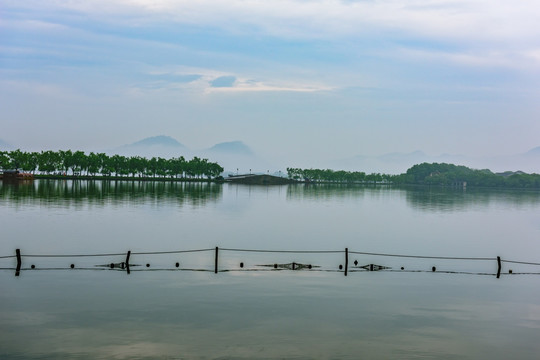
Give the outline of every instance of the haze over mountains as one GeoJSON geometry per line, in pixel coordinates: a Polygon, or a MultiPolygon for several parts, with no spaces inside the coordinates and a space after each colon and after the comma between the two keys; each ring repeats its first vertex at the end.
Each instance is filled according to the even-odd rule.
{"type": "Polygon", "coordinates": [[[357,155],[352,157],[320,162],[315,159],[310,162],[303,161],[298,163],[293,159],[281,159],[270,161],[259,155],[247,145],[241,141],[222,142],[205,149],[190,149],[172,137],[162,135],[148,138],[107,151],[110,155],[116,153],[128,156],[140,156],[149,157],[158,156],[166,158],[181,156],[188,158],[195,156],[207,158],[211,161],[218,161],[228,172],[260,172],[284,170],[288,167],[317,168],[328,168],[336,170],[363,171],[367,173],[376,172],[394,174],[399,174],[404,172],[413,165],[425,162],[452,163],[478,169],[489,169],[496,172],[521,170],[530,173],[540,173],[540,146],[532,149],[525,153],[512,155],[500,156],[478,157],[456,154],[429,155],[422,151],[416,151],[408,153],[388,153],[376,156],[357,155]]]}
{"type": "Polygon", "coordinates": [[[464,165],[471,168],[478,169],[489,169],[495,172],[512,171],[516,171],[520,170],[529,173],[540,173],[540,151],[538,147],[525,153],[510,155],[488,156],[471,156],[456,154],[429,155],[421,151],[417,151],[409,153],[390,153],[377,156],[363,156],[361,155],[333,161],[331,167],[350,171],[361,169],[366,172],[377,172],[395,174],[403,173],[413,165],[423,163],[450,163],[458,165],[464,165]]]}
{"type": "MultiPolygon", "coordinates": [[[[161,135],[146,138],[132,143],[105,150],[95,150],[93,151],[105,152],[110,155],[118,154],[126,156],[159,157],[167,158],[183,156],[187,159],[197,156],[217,162],[224,167],[226,172],[236,173],[259,172],[269,172],[285,171],[286,167],[313,168],[327,168],[337,170],[375,172],[393,174],[399,174],[404,172],[413,165],[425,162],[450,163],[467,166],[476,169],[489,169],[495,172],[512,171],[523,171],[529,173],[540,173],[540,146],[523,153],[511,155],[491,156],[471,156],[456,154],[429,155],[422,151],[416,151],[408,153],[388,153],[376,156],[359,155],[327,161],[319,161],[315,159],[300,161],[293,158],[274,159],[270,161],[257,153],[247,145],[241,141],[222,142],[205,149],[191,149],[170,136],[161,135]]],[[[0,150],[16,150],[17,146],[0,139],[0,150]]]]}
{"type": "Polygon", "coordinates": [[[158,157],[169,158],[183,156],[188,159],[195,156],[205,158],[217,162],[224,167],[226,171],[235,172],[240,168],[244,173],[251,169],[257,167],[258,171],[265,171],[265,160],[256,156],[252,149],[241,141],[222,142],[205,149],[190,149],[172,137],[161,135],[143,139],[139,141],[112,149],[105,151],[109,154],[118,154],[127,156],[158,157]]]}
{"type": "Polygon", "coordinates": [[[13,150],[14,150],[14,146],[5,141],[1,139],[0,140],[0,150],[6,151],[13,150]]]}

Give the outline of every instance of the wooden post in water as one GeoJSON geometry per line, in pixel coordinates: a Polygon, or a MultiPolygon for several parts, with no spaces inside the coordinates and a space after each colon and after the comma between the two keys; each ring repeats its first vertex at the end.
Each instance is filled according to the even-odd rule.
{"type": "Polygon", "coordinates": [[[497,262],[498,266],[497,275],[497,279],[500,278],[501,270],[501,260],[500,256],[497,256],[497,262]]]}
{"type": "Polygon", "coordinates": [[[128,251],[127,254],[125,262],[125,264],[128,276],[130,273],[129,259],[130,260],[131,251],[128,251]]]}
{"type": "Polygon", "coordinates": [[[215,247],[215,269],[214,271],[216,275],[218,272],[218,247],[215,247]]]}
{"type": "Polygon", "coordinates": [[[344,275],[347,276],[348,270],[348,248],[345,248],[345,268],[344,275]]]}
{"type": "Polygon", "coordinates": [[[16,249],[16,253],[17,263],[15,276],[19,276],[22,263],[20,249],[16,249]]]}

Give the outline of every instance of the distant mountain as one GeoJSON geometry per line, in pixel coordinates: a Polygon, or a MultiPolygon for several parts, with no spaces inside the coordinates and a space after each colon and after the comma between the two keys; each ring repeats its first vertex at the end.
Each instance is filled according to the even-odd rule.
{"type": "Polygon", "coordinates": [[[410,153],[389,153],[376,157],[380,161],[389,162],[393,163],[410,162],[424,161],[427,157],[425,153],[421,151],[415,151],[410,153]]]}
{"type": "Polygon", "coordinates": [[[14,146],[5,141],[1,139],[0,140],[0,150],[5,150],[3,151],[9,150],[13,150],[15,149],[14,146]]]}
{"type": "Polygon", "coordinates": [[[189,149],[175,139],[169,136],[161,135],[160,136],[148,137],[130,144],[124,145],[106,152],[110,154],[118,154],[126,156],[140,156],[148,158],[155,157],[159,157],[168,158],[181,156],[188,157],[192,155],[189,149]]]}
{"type": "Polygon", "coordinates": [[[233,141],[231,142],[227,142],[219,143],[208,149],[207,148],[207,152],[212,153],[234,154],[237,155],[253,155],[253,151],[245,144],[241,141],[233,141]]]}
{"type": "Polygon", "coordinates": [[[156,146],[177,147],[186,147],[175,139],[169,136],[160,135],[160,136],[149,137],[125,146],[131,147],[150,146],[156,146]]]}
{"type": "Polygon", "coordinates": [[[371,156],[359,155],[351,158],[335,160],[330,163],[329,166],[334,169],[341,169],[351,171],[363,171],[369,173],[376,172],[394,174],[399,174],[404,172],[413,165],[424,162],[430,162],[434,161],[434,158],[427,155],[421,151],[416,151],[409,153],[400,153],[396,152],[375,156],[371,156]]]}
{"type": "Polygon", "coordinates": [[[264,159],[256,155],[254,151],[247,145],[241,141],[232,141],[228,142],[219,143],[201,152],[198,156],[202,156],[218,163],[223,166],[226,172],[239,173],[258,172],[265,173],[273,167],[264,159]]]}
{"type": "Polygon", "coordinates": [[[532,156],[540,156],[540,146],[538,147],[536,147],[532,149],[525,153],[525,155],[532,156]]]}
{"type": "Polygon", "coordinates": [[[353,171],[376,172],[395,174],[403,173],[411,166],[425,162],[430,163],[449,163],[457,165],[463,165],[475,169],[489,169],[495,172],[500,172],[511,171],[515,172],[522,171],[529,173],[540,173],[540,147],[536,147],[524,153],[512,155],[473,156],[449,154],[433,155],[428,155],[421,151],[416,151],[409,153],[391,153],[375,156],[367,156],[361,155],[345,159],[336,160],[328,164],[329,168],[353,171]]]}

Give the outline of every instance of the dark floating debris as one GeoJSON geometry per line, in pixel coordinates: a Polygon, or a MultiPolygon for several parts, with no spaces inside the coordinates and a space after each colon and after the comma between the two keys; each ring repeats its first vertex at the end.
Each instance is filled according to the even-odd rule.
{"type": "MultiPolygon", "coordinates": [[[[113,269],[124,269],[128,268],[128,265],[124,262],[118,262],[120,263],[116,263],[104,264],[94,265],[94,267],[101,267],[113,269]]],[[[139,266],[141,265],[131,264],[130,262],[129,267],[139,266]]]]}
{"type": "Polygon", "coordinates": [[[277,263],[273,264],[267,264],[259,265],[257,266],[267,267],[271,267],[275,269],[292,270],[303,270],[308,269],[317,268],[320,266],[315,266],[311,264],[303,264],[295,262],[292,263],[278,264],[277,263]]]}
{"type": "MultiPolygon", "coordinates": [[[[366,265],[360,266],[360,268],[370,271],[378,271],[382,270],[391,269],[391,267],[381,266],[383,265],[372,264],[368,264],[366,265]]],[[[402,270],[404,269],[402,268],[401,268],[402,270]]]]}

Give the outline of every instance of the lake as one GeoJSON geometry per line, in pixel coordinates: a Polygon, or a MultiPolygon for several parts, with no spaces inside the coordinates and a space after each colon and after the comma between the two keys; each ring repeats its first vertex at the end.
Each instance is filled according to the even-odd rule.
{"type": "Polygon", "coordinates": [[[32,183],[0,184],[0,211],[2,238],[0,245],[0,359],[353,359],[373,357],[388,359],[537,359],[540,352],[540,278],[540,254],[540,192],[450,188],[396,188],[384,186],[300,185],[258,186],[201,183],[37,180],[32,183]],[[19,276],[15,276],[15,249],[21,249],[22,264],[19,276]],[[130,250],[130,272],[121,266],[130,250]],[[502,259],[501,275],[497,278],[497,255],[502,259]]]}

